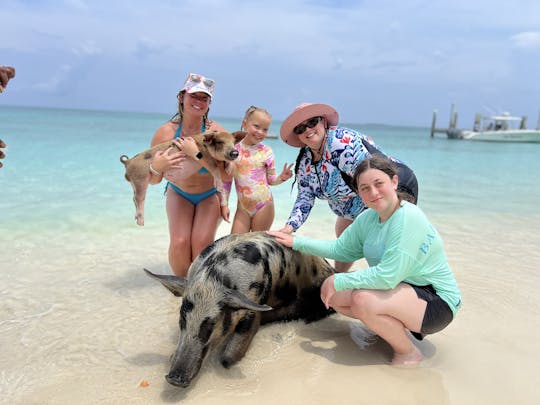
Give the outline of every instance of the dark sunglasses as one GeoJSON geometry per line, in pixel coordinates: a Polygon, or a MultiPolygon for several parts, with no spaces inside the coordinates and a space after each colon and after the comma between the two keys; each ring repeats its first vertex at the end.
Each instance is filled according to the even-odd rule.
{"type": "Polygon", "coordinates": [[[319,116],[310,119],[305,123],[297,125],[298,126],[294,127],[293,131],[296,135],[300,135],[304,133],[307,128],[312,128],[316,126],[322,119],[322,118],[323,117],[319,116]]]}

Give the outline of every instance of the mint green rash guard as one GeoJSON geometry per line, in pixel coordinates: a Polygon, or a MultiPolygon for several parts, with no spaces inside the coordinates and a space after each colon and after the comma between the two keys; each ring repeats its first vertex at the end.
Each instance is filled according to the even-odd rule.
{"type": "Polygon", "coordinates": [[[334,286],[337,291],[353,289],[373,289],[386,290],[395,288],[401,281],[418,286],[432,285],[436,292],[449,306],[455,316],[461,305],[461,294],[454,276],[449,266],[440,236],[421,210],[415,205],[402,201],[399,207],[386,222],[380,224],[378,214],[375,210],[369,209],[360,214],[350,226],[334,241],[317,240],[300,237],[294,237],[293,249],[315,255],[345,262],[351,262],[362,258],[366,259],[370,267],[346,273],[335,273],[334,286]]]}

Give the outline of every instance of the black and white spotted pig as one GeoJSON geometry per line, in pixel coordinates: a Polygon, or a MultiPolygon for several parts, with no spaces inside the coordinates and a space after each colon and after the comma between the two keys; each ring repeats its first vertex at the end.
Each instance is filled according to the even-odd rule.
{"type": "Polygon", "coordinates": [[[204,359],[210,350],[217,349],[222,366],[228,368],[243,358],[259,326],[270,322],[303,319],[307,322],[319,320],[334,312],[325,308],[320,298],[320,287],[325,278],[334,273],[332,266],[325,259],[294,251],[277,243],[273,238],[262,231],[244,234],[228,235],[208,246],[191,265],[187,279],[164,275],[156,275],[145,269],[148,275],[157,279],[175,295],[183,297],[180,309],[180,335],[176,351],[172,357],[172,364],[166,380],[176,386],[187,387],[197,375],[204,359]]]}

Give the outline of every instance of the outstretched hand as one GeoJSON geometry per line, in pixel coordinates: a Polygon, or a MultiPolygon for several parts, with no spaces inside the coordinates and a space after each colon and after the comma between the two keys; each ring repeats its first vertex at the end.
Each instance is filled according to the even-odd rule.
{"type": "Polygon", "coordinates": [[[285,246],[290,247],[292,248],[294,240],[294,237],[288,233],[283,232],[279,231],[267,231],[267,232],[270,236],[274,236],[277,242],[285,246]]]}

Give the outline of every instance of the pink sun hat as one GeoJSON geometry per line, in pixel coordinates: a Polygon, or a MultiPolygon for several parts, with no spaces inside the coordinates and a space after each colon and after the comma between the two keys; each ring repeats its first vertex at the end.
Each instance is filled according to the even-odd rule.
{"type": "Polygon", "coordinates": [[[202,92],[212,97],[214,91],[215,81],[204,76],[199,74],[190,73],[186,79],[183,87],[181,91],[184,91],[190,94],[198,92],[202,92]]]}
{"type": "Polygon", "coordinates": [[[282,140],[289,145],[295,147],[300,147],[304,146],[304,143],[300,141],[298,135],[294,134],[293,129],[299,124],[307,120],[308,119],[321,116],[327,120],[329,126],[336,126],[339,121],[339,113],[332,107],[330,105],[317,103],[302,103],[293,110],[293,111],[283,122],[280,129],[280,135],[282,140]]]}

